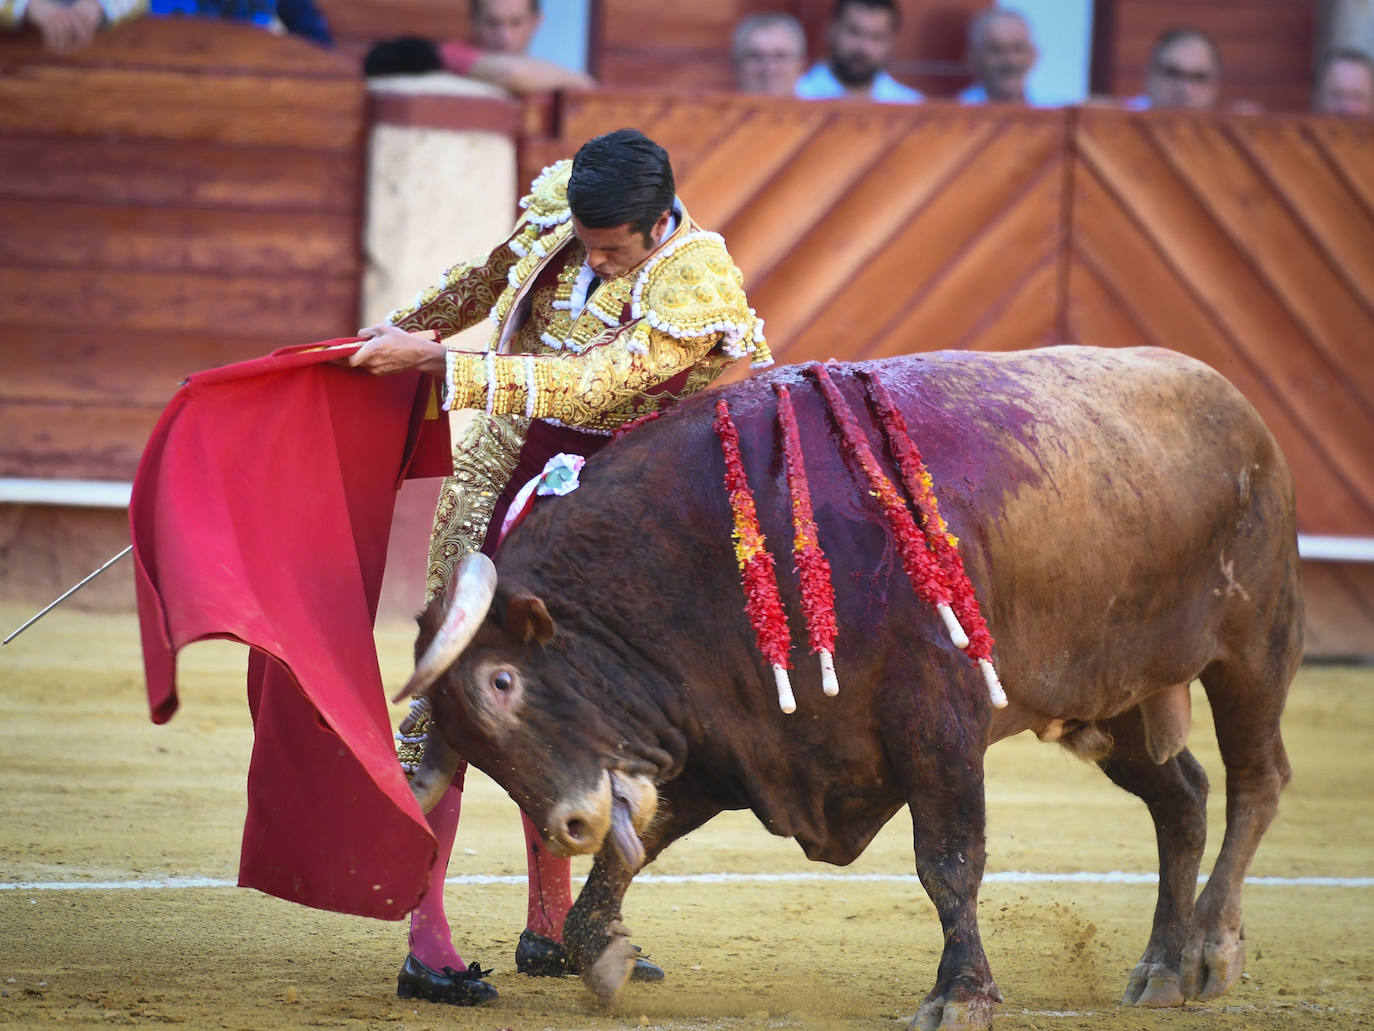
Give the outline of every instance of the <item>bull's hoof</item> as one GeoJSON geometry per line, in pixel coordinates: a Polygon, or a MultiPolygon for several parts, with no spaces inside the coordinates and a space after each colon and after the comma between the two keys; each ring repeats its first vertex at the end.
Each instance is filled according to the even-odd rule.
{"type": "Polygon", "coordinates": [[[1142,961],[1133,969],[1121,1002],[1122,1006],[1134,1006],[1152,1008],[1164,1008],[1182,1006],[1184,1001],[1178,972],[1168,968],[1164,964],[1142,961]]]}
{"type": "Polygon", "coordinates": [[[1245,944],[1242,932],[1226,931],[1219,934],[1210,935],[1204,940],[1190,941],[1183,950],[1181,988],[1184,999],[1206,1001],[1221,997],[1240,979],[1245,963],[1245,944]]]}
{"type": "MultiPolygon", "coordinates": [[[[515,954],[516,968],[518,972],[537,977],[561,977],[567,974],[579,974],[579,970],[569,957],[564,945],[527,929],[521,933],[515,954]]],[[[643,955],[639,946],[632,945],[635,955],[634,965],[630,977],[631,982],[656,982],[664,980],[665,975],[663,970],[643,955]]]]}
{"type": "Polygon", "coordinates": [[[637,955],[635,948],[629,941],[629,932],[623,923],[616,921],[608,928],[610,936],[605,948],[582,972],[582,980],[601,1004],[608,1005],[613,1002],[630,978],[637,955]]]}
{"type": "Polygon", "coordinates": [[[963,999],[947,1000],[942,996],[927,997],[909,1026],[909,1031],[986,1031],[992,1026],[995,1004],[1001,1001],[1000,992],[992,996],[972,996],[963,999]]]}

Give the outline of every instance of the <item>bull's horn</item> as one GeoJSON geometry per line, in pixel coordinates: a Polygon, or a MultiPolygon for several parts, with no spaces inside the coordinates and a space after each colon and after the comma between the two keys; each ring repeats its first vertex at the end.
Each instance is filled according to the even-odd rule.
{"type": "Polygon", "coordinates": [[[405,686],[392,700],[397,703],[414,694],[423,693],[458,657],[466,647],[485,618],[494,596],[496,584],[496,571],[491,559],[479,552],[466,556],[455,569],[446,595],[442,625],[417,663],[414,672],[405,686]]]}
{"type": "Polygon", "coordinates": [[[449,787],[462,760],[460,754],[448,746],[437,726],[430,724],[421,761],[411,780],[411,789],[422,811],[428,813],[438,804],[445,790],[449,787]]]}

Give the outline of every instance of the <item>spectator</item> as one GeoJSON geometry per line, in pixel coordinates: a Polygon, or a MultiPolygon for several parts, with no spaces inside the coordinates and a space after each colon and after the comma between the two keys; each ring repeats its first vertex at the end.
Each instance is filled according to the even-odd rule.
{"type": "Polygon", "coordinates": [[[1027,78],[1038,57],[1038,51],[1032,37],[1030,26],[1023,14],[1015,10],[993,8],[983,12],[971,22],[968,47],[969,63],[977,81],[958,94],[958,100],[969,105],[989,102],[1040,105],[1027,97],[1027,78]]]}
{"type": "Polygon", "coordinates": [[[62,55],[74,53],[90,44],[99,30],[143,14],[148,6],[148,0],[0,0],[0,27],[17,31],[29,25],[38,30],[47,49],[62,55]]]}
{"type": "Polygon", "coordinates": [[[793,97],[796,83],[805,68],[808,44],[802,26],[790,13],[770,12],[749,16],[740,21],[733,34],[731,54],[735,77],[736,89],[742,92],[793,97]]]}
{"type": "Polygon", "coordinates": [[[364,58],[364,72],[369,76],[422,73],[440,70],[490,83],[516,95],[567,89],[591,89],[597,84],[587,75],[525,53],[541,21],[540,0],[470,0],[473,44],[453,40],[440,43],[412,36],[378,42],[364,58]]]}
{"type": "Polygon", "coordinates": [[[827,32],[828,57],[808,70],[796,84],[795,95],[804,99],[831,99],[840,98],[869,99],[882,102],[914,103],[925,99],[921,93],[898,82],[885,70],[900,23],[900,12],[895,0],[837,0],[827,32]]]}
{"type": "Polygon", "coordinates": [[[1317,113],[1363,118],[1374,118],[1374,58],[1359,49],[1343,48],[1331,52],[1323,62],[1313,99],[1313,110],[1317,113]]]}
{"type": "Polygon", "coordinates": [[[314,0],[151,0],[150,14],[154,16],[172,16],[179,15],[214,18],[251,23],[273,31],[283,31],[304,36],[324,46],[333,46],[333,39],[325,18],[315,5],[314,0]]]}
{"type": "Polygon", "coordinates": [[[1152,48],[1146,78],[1146,95],[1131,102],[1127,105],[1139,109],[1145,108],[1208,111],[1217,109],[1220,94],[1221,64],[1218,46],[1210,35],[1198,28],[1183,26],[1169,29],[1160,35],[1152,48]]]}

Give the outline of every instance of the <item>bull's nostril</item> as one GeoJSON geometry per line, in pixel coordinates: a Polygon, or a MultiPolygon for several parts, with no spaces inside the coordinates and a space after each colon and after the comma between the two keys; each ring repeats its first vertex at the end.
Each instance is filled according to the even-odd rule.
{"type": "Polygon", "coordinates": [[[589,836],[589,829],[585,821],[579,818],[574,818],[567,821],[566,831],[568,838],[572,841],[579,844],[587,840],[589,836]]]}

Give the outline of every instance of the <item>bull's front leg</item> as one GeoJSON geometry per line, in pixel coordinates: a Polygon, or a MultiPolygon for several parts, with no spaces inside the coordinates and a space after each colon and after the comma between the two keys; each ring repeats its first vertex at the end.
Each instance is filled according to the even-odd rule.
{"type": "MultiPolygon", "coordinates": [[[[621,918],[622,900],[635,874],[630,868],[610,837],[596,857],[587,880],[565,923],[564,938],[572,964],[582,972],[583,981],[603,1004],[613,1001],[631,975],[638,952],[629,941],[629,932],[621,918]]],[[[693,778],[683,776],[660,789],[658,815],[643,837],[643,866],[652,862],[665,848],[721,811],[720,801],[693,778]]]]}
{"type": "Polygon", "coordinates": [[[983,1031],[991,1026],[995,1004],[1002,1001],[981,942],[976,913],[978,891],[985,866],[985,815],[981,754],[941,766],[934,783],[927,781],[914,793],[909,805],[913,816],[915,860],[918,876],[938,912],[944,933],[944,946],[934,987],[924,1000],[911,1026],[913,1031],[983,1031]]]}
{"type": "Polygon", "coordinates": [[[601,1003],[608,1004],[614,1000],[629,979],[635,962],[636,951],[630,940],[630,932],[621,919],[622,901],[634,875],[625,865],[613,848],[608,845],[595,858],[588,878],[565,922],[564,940],[571,966],[580,970],[583,981],[601,1003]]]}

